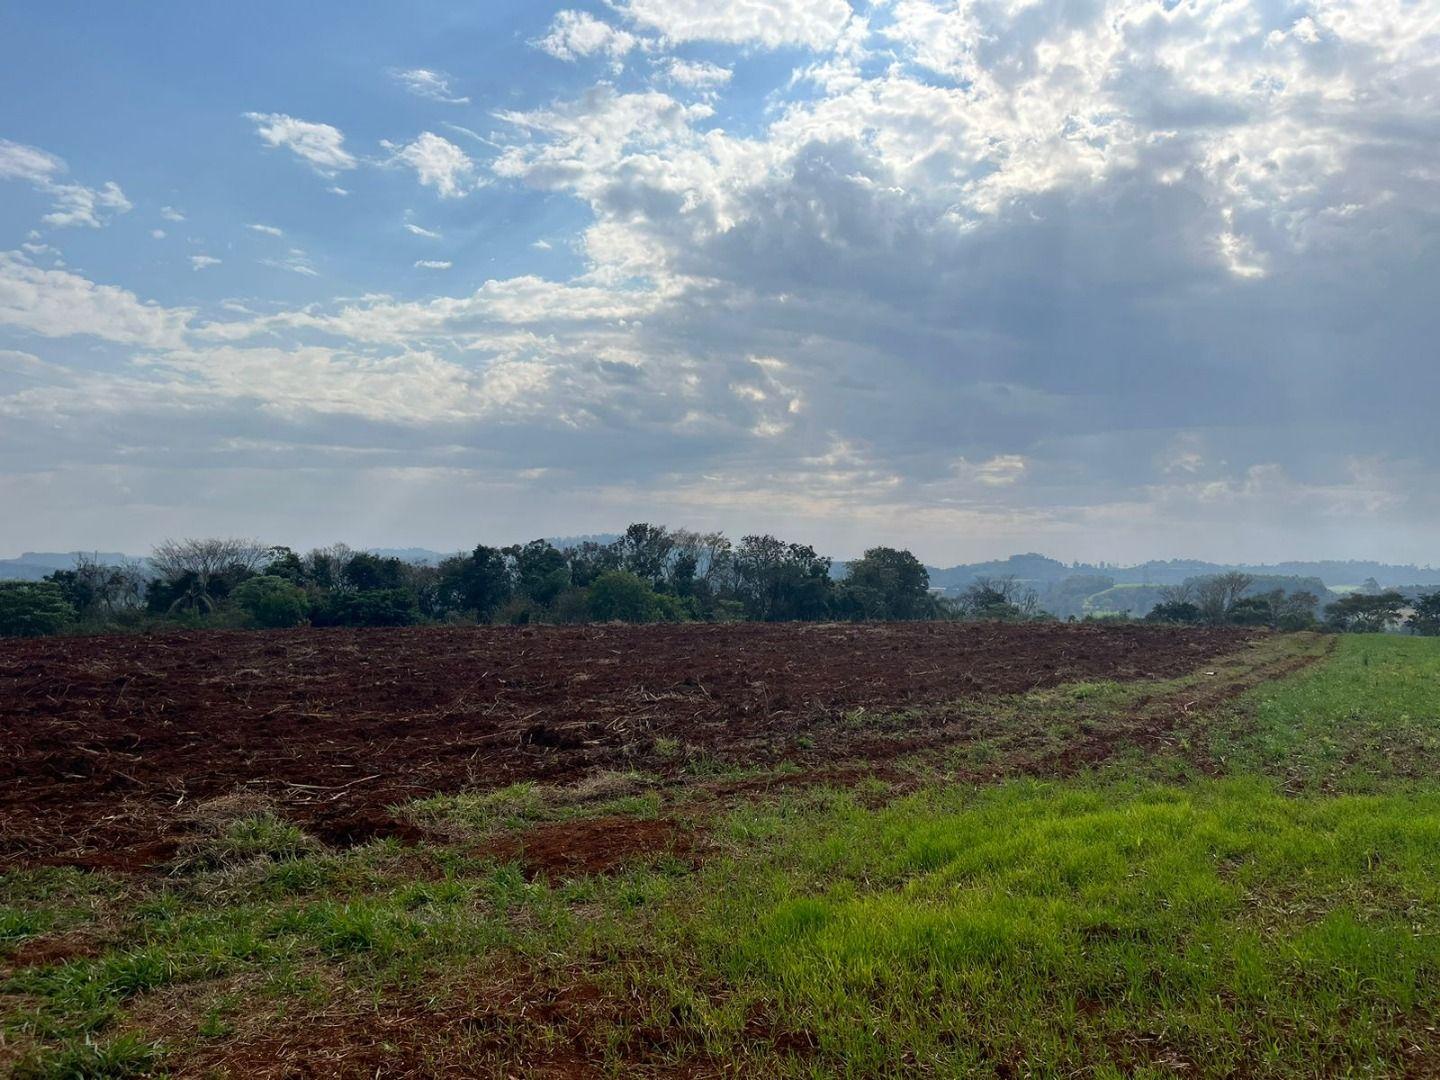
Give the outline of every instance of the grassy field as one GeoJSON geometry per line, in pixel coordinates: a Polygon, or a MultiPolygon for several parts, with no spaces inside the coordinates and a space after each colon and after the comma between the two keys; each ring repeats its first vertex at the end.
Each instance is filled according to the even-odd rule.
{"type": "MultiPolygon", "coordinates": [[[[1428,1075],[1440,1064],[1440,642],[1389,637],[1301,637],[1269,638],[1247,658],[1163,684],[1082,684],[960,707],[944,719],[954,733],[885,770],[743,772],[701,760],[683,782],[613,773],[569,789],[533,785],[429,799],[406,810],[433,840],[330,852],[250,799],[211,804],[168,876],[121,876],[54,868],[10,873],[0,883],[1,1067],[26,1077],[181,1075],[807,1076],[1428,1075]],[[536,866],[526,854],[566,835],[644,839],[605,865],[536,866]]],[[[896,739],[914,735],[918,719],[858,713],[846,721],[896,739]]]]}

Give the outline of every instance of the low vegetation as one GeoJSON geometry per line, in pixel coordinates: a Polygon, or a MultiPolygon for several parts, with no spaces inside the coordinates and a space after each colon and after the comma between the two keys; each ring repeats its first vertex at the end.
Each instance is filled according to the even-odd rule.
{"type": "MultiPolygon", "coordinates": [[[[1248,654],[1164,683],[1080,683],[966,705],[949,720],[964,745],[927,745],[879,770],[838,760],[826,769],[655,775],[601,772],[579,784],[529,784],[426,798],[403,809],[427,839],[329,850],[245,799],[196,809],[193,844],[152,877],[42,868],[13,871],[0,882],[0,948],[4,954],[5,1054],[17,1076],[278,1075],[278,1060],[335,1074],[622,1075],[725,1072],[772,1075],[1426,1075],[1440,1067],[1440,781],[1440,646],[1400,636],[1268,637],[1248,654]],[[553,858],[566,837],[619,854],[602,865],[553,858]],[[1084,763],[1037,745],[1104,747],[1084,763]]],[[[860,710],[849,723],[903,741],[916,719],[860,710]]]]}

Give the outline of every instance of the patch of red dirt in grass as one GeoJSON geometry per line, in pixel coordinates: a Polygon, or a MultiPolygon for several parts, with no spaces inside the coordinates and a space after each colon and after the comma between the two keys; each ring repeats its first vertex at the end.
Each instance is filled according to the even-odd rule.
{"type": "Polygon", "coordinates": [[[86,934],[67,933],[39,937],[25,941],[7,956],[0,958],[0,974],[7,970],[12,972],[32,968],[55,966],[79,959],[87,959],[99,956],[104,949],[103,943],[86,934]]]}
{"type": "Polygon", "coordinates": [[[188,804],[241,790],[265,795],[291,818],[340,845],[384,836],[417,839],[387,808],[426,794],[533,780],[564,783],[607,768],[677,773],[684,762],[657,750],[659,739],[734,763],[771,764],[794,755],[799,737],[819,728],[830,759],[844,759],[860,742],[832,722],[856,707],[889,710],[935,705],[981,695],[1021,692],[1072,680],[1169,678],[1242,647],[1251,635],[1239,631],[1124,625],[906,623],[458,628],[196,632],[0,641],[0,866],[58,863],[140,869],[153,866],[188,804]]]}
{"type": "Polygon", "coordinates": [[[503,838],[486,849],[486,853],[503,862],[518,861],[528,877],[542,877],[553,880],[583,875],[611,873],[636,860],[661,854],[686,855],[693,850],[692,834],[674,821],[641,819],[613,816],[561,822],[536,826],[517,836],[503,838]]]}

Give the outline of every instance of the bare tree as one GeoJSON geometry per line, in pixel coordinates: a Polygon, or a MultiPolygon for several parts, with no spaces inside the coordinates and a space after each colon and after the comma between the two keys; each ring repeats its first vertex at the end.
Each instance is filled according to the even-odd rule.
{"type": "Polygon", "coordinates": [[[710,584],[721,571],[724,558],[730,547],[730,541],[720,532],[702,533],[682,528],[671,530],[670,537],[672,544],[667,571],[683,561],[688,561],[693,568],[696,580],[710,584]]]}
{"type": "Polygon", "coordinates": [[[188,539],[167,540],[155,548],[150,559],[151,565],[160,578],[172,585],[185,584],[185,592],[174,601],[172,608],[189,606],[198,611],[211,611],[216,604],[210,592],[216,579],[224,575],[242,576],[254,573],[267,558],[270,548],[256,540],[234,538],[188,539]]]}
{"type": "Polygon", "coordinates": [[[1160,604],[1165,605],[1194,604],[1195,600],[1196,587],[1192,580],[1188,580],[1180,584],[1163,586],[1157,588],[1157,593],[1160,604]]]}
{"type": "Polygon", "coordinates": [[[1000,619],[1027,618],[1035,615],[1039,607],[1039,597],[1034,589],[1023,585],[1012,575],[1001,577],[978,576],[964,592],[959,601],[961,610],[972,617],[1000,619]]]}
{"type": "Polygon", "coordinates": [[[1254,583],[1253,576],[1233,571],[1199,579],[1194,582],[1195,596],[1194,601],[1204,621],[1212,623],[1223,623],[1236,602],[1241,599],[1254,583]]]}

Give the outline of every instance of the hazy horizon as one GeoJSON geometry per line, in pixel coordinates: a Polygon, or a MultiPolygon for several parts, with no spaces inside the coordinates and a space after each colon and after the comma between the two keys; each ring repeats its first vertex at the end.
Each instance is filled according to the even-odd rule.
{"type": "MultiPolygon", "coordinates": [[[[1220,565],[1260,566],[1293,563],[1352,562],[1414,567],[1419,570],[1433,569],[1432,563],[1381,559],[1363,555],[1304,557],[1286,557],[1264,560],[1248,558],[1212,559],[1194,555],[1163,555],[1130,560],[1105,557],[1089,559],[1030,549],[1018,549],[958,559],[932,558],[925,552],[897,540],[884,545],[912,551],[926,566],[943,569],[956,566],[1005,561],[1013,557],[1038,556],[1067,565],[1095,566],[1102,564],[1122,569],[1142,566],[1149,563],[1204,562],[1220,565]]],[[[303,552],[343,542],[354,550],[392,552],[417,551],[435,555],[466,554],[480,544],[507,546],[535,539],[564,540],[587,536],[618,536],[624,531],[622,526],[613,530],[584,530],[571,533],[485,538],[455,545],[440,545],[405,543],[364,544],[337,537],[317,544],[292,544],[262,536],[254,539],[303,552]]],[[[122,554],[131,558],[146,558],[153,547],[129,548],[101,545],[79,547],[29,548],[7,554],[0,548],[0,562],[23,560],[24,555],[122,554]]],[[[862,550],[836,551],[815,545],[820,553],[840,562],[854,561],[864,554],[862,550]]],[[[811,543],[804,536],[786,534],[783,539],[803,543],[811,543]]],[[[733,540],[756,531],[725,532],[733,540]]],[[[683,523],[657,523],[682,526],[683,523]]]]}
{"type": "Polygon", "coordinates": [[[269,13],[167,2],[102,6],[63,0],[0,10],[0,551],[144,550],[168,535],[251,535],[297,546],[450,547],[592,531],[595,520],[770,533],[852,556],[879,543],[912,549],[934,566],[1040,550],[1087,562],[1179,557],[1251,563],[1353,557],[1422,565],[1436,561],[1440,308],[1433,300],[1440,269],[1440,12],[1400,0],[1249,4],[1220,0],[802,0],[307,4],[269,13]]]}

